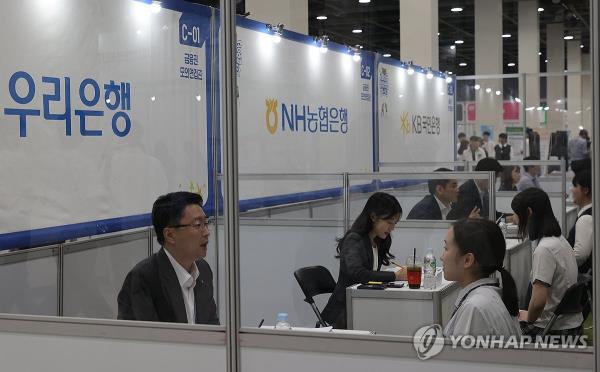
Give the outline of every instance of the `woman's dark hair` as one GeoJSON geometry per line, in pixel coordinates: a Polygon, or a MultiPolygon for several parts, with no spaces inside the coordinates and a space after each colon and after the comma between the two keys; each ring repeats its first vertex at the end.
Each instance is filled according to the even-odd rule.
{"type": "Polygon", "coordinates": [[[590,198],[592,195],[592,182],[591,171],[587,169],[580,171],[576,173],[572,181],[573,186],[579,186],[583,188],[587,188],[588,190],[588,194],[587,194],[590,198]]]}
{"type": "Polygon", "coordinates": [[[518,166],[506,166],[502,172],[500,176],[501,184],[499,190],[500,191],[510,191],[514,190],[514,186],[512,176],[512,172],[516,169],[520,174],[520,167],[518,166]]]}
{"type": "MultiPolygon", "coordinates": [[[[381,192],[377,192],[369,197],[362,211],[356,219],[351,227],[342,238],[337,239],[337,252],[340,253],[343,242],[347,238],[349,234],[354,233],[364,236],[368,234],[373,228],[373,222],[372,215],[379,219],[390,219],[396,216],[401,216],[402,209],[396,197],[386,193],[381,192]]],[[[389,251],[391,244],[391,235],[387,235],[386,239],[374,238],[374,242],[378,247],[378,252],[382,260],[383,265],[389,265],[389,259],[394,257],[389,251]]]]}
{"type": "Polygon", "coordinates": [[[524,238],[527,235],[531,241],[540,239],[544,237],[559,237],[561,234],[561,228],[553,212],[549,197],[544,191],[538,188],[528,188],[515,196],[511,204],[511,207],[518,217],[519,221],[518,229],[520,238],[524,238]],[[533,212],[529,216],[528,208],[533,212]]]}
{"type": "Polygon", "coordinates": [[[506,243],[501,230],[495,223],[489,220],[481,219],[462,219],[453,224],[454,239],[458,248],[462,255],[469,253],[473,254],[477,263],[476,268],[480,278],[488,277],[496,271],[500,271],[502,282],[502,299],[510,315],[515,316],[519,313],[517,292],[516,285],[513,278],[509,272],[503,268],[503,263],[506,251],[506,243]]]}

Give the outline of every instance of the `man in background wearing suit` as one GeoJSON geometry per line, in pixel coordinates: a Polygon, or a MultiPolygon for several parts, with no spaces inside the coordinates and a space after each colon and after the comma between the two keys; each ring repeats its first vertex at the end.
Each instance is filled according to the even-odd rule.
{"type": "Polygon", "coordinates": [[[500,134],[499,135],[499,143],[495,146],[494,151],[495,149],[495,158],[498,160],[510,160],[511,147],[507,142],[507,137],[506,133],[502,133],[500,134]]]}
{"type": "Polygon", "coordinates": [[[158,241],[162,246],[160,251],[141,261],[128,273],[118,296],[118,319],[199,324],[219,324],[213,293],[213,285],[212,272],[208,263],[204,260],[210,235],[207,218],[202,208],[202,196],[187,192],[175,192],[161,196],[155,201],[152,211],[152,220],[158,241]]]}
{"type": "MultiPolygon", "coordinates": [[[[466,181],[459,187],[458,200],[446,218],[452,220],[464,218],[472,218],[481,217],[487,219],[489,218],[489,197],[488,193],[489,181],[486,179],[471,180],[466,181]]],[[[495,172],[496,178],[501,174],[503,168],[496,159],[490,158],[484,158],[477,163],[475,171],[490,172],[495,172]]]]}
{"type": "MultiPolygon", "coordinates": [[[[412,208],[407,217],[408,220],[414,219],[425,220],[445,220],[451,208],[451,204],[457,201],[458,191],[458,183],[456,179],[432,179],[428,181],[428,187],[430,195],[427,195],[412,208]]],[[[446,168],[439,168],[434,172],[451,172],[451,170],[446,168]]]]}

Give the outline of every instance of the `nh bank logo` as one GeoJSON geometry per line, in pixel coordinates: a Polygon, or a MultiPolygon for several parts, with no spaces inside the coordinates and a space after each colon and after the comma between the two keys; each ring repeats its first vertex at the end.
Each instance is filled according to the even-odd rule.
{"type": "Polygon", "coordinates": [[[440,117],[435,115],[417,114],[412,114],[405,111],[400,115],[400,127],[402,132],[405,136],[410,134],[419,135],[440,135],[440,117]]]}
{"type": "Polygon", "coordinates": [[[323,133],[338,134],[346,134],[349,129],[349,113],[347,108],[341,107],[331,107],[323,105],[313,105],[279,102],[279,100],[274,98],[267,98],[265,101],[265,123],[267,131],[273,136],[279,131],[294,134],[298,133],[313,134],[323,133]]]}

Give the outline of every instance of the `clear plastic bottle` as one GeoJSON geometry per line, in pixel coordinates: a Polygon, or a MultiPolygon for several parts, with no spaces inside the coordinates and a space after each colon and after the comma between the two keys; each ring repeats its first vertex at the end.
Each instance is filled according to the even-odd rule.
{"type": "Polygon", "coordinates": [[[423,274],[423,287],[426,289],[435,289],[436,283],[436,258],[432,250],[434,249],[428,248],[424,257],[423,274]]]}
{"type": "Polygon", "coordinates": [[[286,313],[278,313],[276,322],[275,327],[275,329],[291,330],[291,326],[288,320],[288,314],[286,313]]]}
{"type": "Polygon", "coordinates": [[[504,216],[502,217],[498,225],[500,228],[505,239],[506,239],[507,231],[507,227],[504,216]]]}

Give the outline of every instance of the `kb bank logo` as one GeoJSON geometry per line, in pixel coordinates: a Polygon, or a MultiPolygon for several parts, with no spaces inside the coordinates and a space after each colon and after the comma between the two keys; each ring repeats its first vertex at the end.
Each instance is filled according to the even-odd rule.
{"type": "Polygon", "coordinates": [[[341,107],[330,107],[322,105],[290,104],[282,102],[281,105],[278,100],[273,98],[265,99],[265,122],[267,131],[272,135],[276,134],[279,129],[282,132],[314,134],[322,133],[339,134],[346,134],[349,129],[349,113],[347,108],[341,107]]]}
{"type": "Polygon", "coordinates": [[[402,112],[400,119],[400,127],[403,134],[406,135],[412,134],[419,135],[440,135],[440,117],[433,115],[411,114],[407,112],[402,112]]]}

